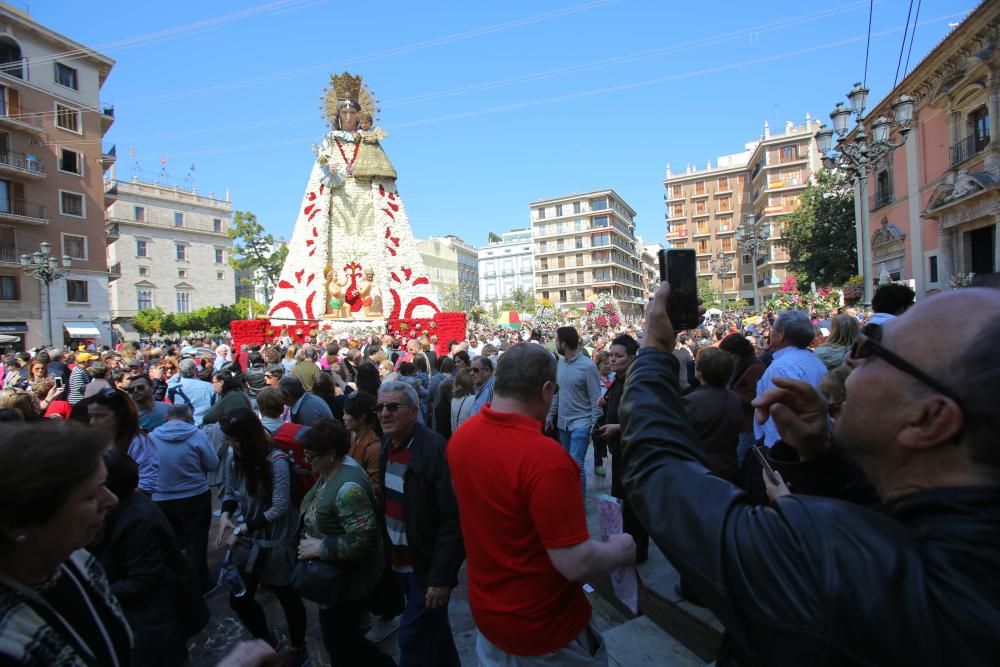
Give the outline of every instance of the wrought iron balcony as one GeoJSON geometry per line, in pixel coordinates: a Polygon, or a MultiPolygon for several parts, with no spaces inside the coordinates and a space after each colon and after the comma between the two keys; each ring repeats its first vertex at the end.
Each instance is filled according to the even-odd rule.
{"type": "Polygon", "coordinates": [[[877,191],[873,201],[873,209],[877,209],[887,205],[894,201],[894,197],[891,188],[877,191]]]}
{"type": "Polygon", "coordinates": [[[954,166],[966,160],[983,151],[990,144],[990,136],[979,137],[974,135],[965,138],[950,148],[951,156],[951,166],[954,166]]]}
{"type": "Polygon", "coordinates": [[[0,169],[11,170],[15,171],[24,176],[41,178],[46,175],[42,161],[35,156],[13,151],[5,150],[0,150],[0,169]]]}

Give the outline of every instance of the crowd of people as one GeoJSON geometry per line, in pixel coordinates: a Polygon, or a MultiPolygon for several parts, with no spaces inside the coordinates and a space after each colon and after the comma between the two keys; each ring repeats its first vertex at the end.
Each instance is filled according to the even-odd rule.
{"type": "Polygon", "coordinates": [[[999,651],[1000,594],[990,575],[1000,556],[1000,462],[990,441],[998,424],[988,396],[999,384],[1000,291],[967,289],[921,301],[904,285],[880,287],[870,312],[786,312],[709,318],[700,329],[675,334],[666,313],[666,285],[657,293],[643,322],[597,332],[566,325],[512,331],[480,326],[444,346],[430,336],[407,340],[377,335],[238,346],[187,341],[95,350],[41,350],[4,356],[0,373],[0,500],[5,508],[0,542],[0,665],[180,665],[187,659],[187,642],[210,621],[203,597],[217,586],[227,586],[231,610],[255,642],[238,645],[223,664],[308,664],[308,608],[316,604],[324,649],[332,665],[393,665],[379,643],[396,632],[400,665],[460,665],[447,609],[465,563],[480,665],[607,664],[606,650],[580,583],[648,559],[652,540],[681,573],[680,595],[713,610],[727,629],[718,665],[987,664],[999,651]],[[607,476],[622,508],[624,533],[593,541],[586,528],[586,462],[592,447],[593,475],[607,476]],[[287,640],[275,635],[258,597],[265,587],[281,604],[287,640]],[[208,554],[223,552],[221,571],[210,571],[208,554]]]}

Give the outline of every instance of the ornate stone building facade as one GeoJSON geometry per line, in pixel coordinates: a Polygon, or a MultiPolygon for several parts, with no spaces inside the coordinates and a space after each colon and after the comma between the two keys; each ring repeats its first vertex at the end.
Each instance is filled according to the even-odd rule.
{"type": "Polygon", "coordinates": [[[966,273],[994,273],[1000,268],[1000,143],[991,139],[1000,134],[1000,3],[983,2],[915,67],[885,99],[873,108],[867,117],[891,116],[890,103],[905,92],[916,99],[913,128],[904,145],[874,169],[867,185],[871,221],[872,276],[911,282],[919,297],[950,287],[951,278],[966,273]]]}

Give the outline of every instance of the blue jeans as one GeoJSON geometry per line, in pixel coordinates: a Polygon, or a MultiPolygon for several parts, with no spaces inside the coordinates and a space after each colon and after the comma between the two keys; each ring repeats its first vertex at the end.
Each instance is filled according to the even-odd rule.
{"type": "Polygon", "coordinates": [[[586,477],[584,467],[584,463],[590,439],[590,428],[575,428],[573,429],[559,429],[560,441],[562,445],[576,462],[580,468],[581,474],[581,479],[584,497],[586,493],[586,477]]]}
{"type": "Polygon", "coordinates": [[[446,606],[431,610],[425,607],[426,580],[411,573],[398,573],[400,586],[405,595],[406,603],[400,621],[398,640],[400,652],[399,667],[459,667],[461,663],[454,641],[446,606]]]}

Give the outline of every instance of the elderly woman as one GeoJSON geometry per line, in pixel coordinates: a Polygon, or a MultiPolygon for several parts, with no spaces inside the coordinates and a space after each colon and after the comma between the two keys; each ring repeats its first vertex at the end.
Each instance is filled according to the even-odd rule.
{"type": "Polygon", "coordinates": [[[345,583],[337,604],[320,606],[319,618],[325,648],[333,665],[395,665],[393,661],[365,638],[363,624],[367,616],[366,601],[379,581],[385,564],[381,530],[376,511],[376,496],[367,472],[348,456],[350,445],[350,434],[338,421],[324,418],[314,423],[301,438],[302,447],[318,480],[302,501],[298,556],[300,560],[318,559],[338,563],[345,583]]]}
{"type": "Polygon", "coordinates": [[[0,433],[0,504],[4,509],[0,525],[0,644],[0,663],[34,667],[103,665],[122,666],[130,664],[131,637],[126,621],[100,566],[85,549],[97,536],[105,517],[118,501],[105,485],[105,468],[101,457],[107,442],[96,432],[72,423],[52,423],[41,426],[6,424],[0,433]]]}

